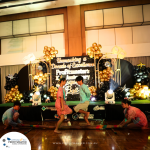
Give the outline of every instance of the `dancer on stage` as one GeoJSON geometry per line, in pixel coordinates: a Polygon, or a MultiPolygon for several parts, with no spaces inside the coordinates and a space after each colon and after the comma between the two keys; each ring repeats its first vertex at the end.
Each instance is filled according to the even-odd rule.
{"type": "Polygon", "coordinates": [[[131,101],[130,101],[126,99],[125,98],[122,102],[122,107],[126,109],[124,111],[125,117],[126,119],[124,119],[119,125],[120,127],[124,127],[126,124],[128,128],[136,129],[140,128],[139,129],[141,128],[144,129],[148,128],[148,122],[146,117],[144,113],[139,109],[135,107],[131,106],[129,105],[131,105],[131,101]],[[126,122],[125,120],[127,119],[127,120],[126,122]]]}
{"type": "Polygon", "coordinates": [[[84,83],[83,85],[83,78],[82,76],[78,76],[76,79],[76,81],[78,84],[79,85],[80,85],[79,93],[80,95],[80,103],[76,106],[74,108],[75,111],[81,113],[83,113],[85,115],[84,118],[88,126],[89,125],[91,124],[89,123],[88,119],[90,112],[87,112],[89,104],[91,94],[88,88],[84,83]]]}
{"type": "Polygon", "coordinates": [[[56,133],[60,133],[62,132],[58,131],[58,129],[62,123],[64,119],[64,115],[71,114],[72,114],[72,109],[68,107],[68,106],[65,101],[65,91],[63,87],[66,83],[66,77],[62,75],[61,74],[59,81],[60,79],[60,86],[57,93],[57,99],[55,103],[56,111],[57,109],[57,114],[58,114],[60,118],[58,122],[57,123],[56,127],[54,131],[56,133]]]}
{"type": "Polygon", "coordinates": [[[18,110],[20,109],[21,105],[20,101],[15,101],[14,104],[15,105],[11,108],[10,108],[4,112],[3,116],[2,117],[2,121],[5,126],[4,130],[5,129],[7,129],[10,125],[12,128],[13,129],[19,129],[15,126],[18,126],[22,124],[22,122],[19,118],[19,115],[18,110]]]}

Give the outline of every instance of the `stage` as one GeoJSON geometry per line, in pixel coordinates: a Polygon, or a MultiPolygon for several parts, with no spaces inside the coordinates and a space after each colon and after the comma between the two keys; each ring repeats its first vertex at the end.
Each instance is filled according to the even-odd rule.
{"type": "MultiPolygon", "coordinates": [[[[50,102],[52,103],[42,103],[42,105],[38,106],[32,106],[32,104],[30,103],[23,103],[20,110],[19,111],[20,115],[20,119],[30,121],[40,121],[48,119],[55,119],[54,116],[57,113],[55,109],[55,102],[50,102]]],[[[124,118],[123,109],[121,105],[121,101],[116,101],[116,103],[114,104],[105,104],[105,102],[103,101],[97,101],[95,102],[90,102],[88,109],[92,115],[94,115],[93,119],[97,119],[116,120],[121,120],[124,118]],[[96,110],[98,111],[93,110],[94,107],[98,105],[99,107],[102,106],[103,106],[104,110],[96,110]]],[[[132,101],[132,106],[134,106],[140,109],[145,113],[148,111],[149,111],[150,105],[150,100],[134,100],[136,101],[132,101]]],[[[3,104],[0,104],[0,115],[2,118],[3,113],[9,108],[13,106],[13,103],[7,103],[3,104]]],[[[66,102],[70,107],[71,109],[81,101],[68,101],[66,102]]],[[[68,116],[72,121],[72,115],[68,115],[68,116]]],[[[74,111],[73,113],[75,113],[74,111]]]]}

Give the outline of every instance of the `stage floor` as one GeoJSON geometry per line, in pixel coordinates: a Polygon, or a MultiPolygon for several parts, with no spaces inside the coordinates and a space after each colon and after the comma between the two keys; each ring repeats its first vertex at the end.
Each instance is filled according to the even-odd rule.
{"type": "MultiPolygon", "coordinates": [[[[150,100],[135,100],[130,103],[134,104],[150,104],[150,100]]],[[[105,105],[105,101],[97,101],[95,102],[90,102],[90,105],[105,105]]],[[[66,101],[67,105],[72,106],[76,105],[80,103],[80,101],[67,101],[67,103],[66,101]]],[[[12,107],[13,105],[13,103],[7,103],[3,104],[0,104],[0,107],[12,107]]],[[[42,103],[41,107],[42,106],[55,106],[55,102],[50,102],[52,103],[42,103]]],[[[23,103],[20,105],[24,107],[31,106],[33,105],[30,103],[23,103]]],[[[121,101],[116,101],[115,104],[117,105],[121,105],[121,101]]],[[[113,103],[112,105],[114,105],[113,103]]]]}
{"type": "MultiPolygon", "coordinates": [[[[0,137],[1,137],[5,134],[12,131],[19,132],[23,134],[27,131],[28,133],[24,135],[28,138],[31,144],[31,149],[34,150],[87,150],[149,150],[150,148],[150,142],[149,138],[150,134],[150,130],[139,130],[119,129],[114,129],[114,131],[113,130],[109,129],[103,130],[61,130],[63,134],[56,134],[52,131],[54,130],[46,129],[34,129],[29,132],[28,131],[32,128],[22,128],[18,130],[14,130],[8,129],[4,130],[4,127],[2,123],[0,123],[0,137]],[[113,131],[117,132],[117,134],[116,135],[113,131]]],[[[71,124],[76,126],[81,125],[85,125],[85,121],[71,121],[71,124]]],[[[56,125],[57,121],[44,121],[43,125],[56,125]]],[[[120,121],[113,121],[115,120],[111,121],[104,122],[104,124],[110,124],[114,125],[120,123],[120,121]]],[[[29,124],[37,124],[41,125],[43,123],[39,121],[38,122],[24,121],[24,123],[29,124]]],[[[97,125],[98,123],[99,122],[90,121],[91,125],[97,125]]],[[[64,121],[62,125],[63,126],[67,126],[67,122],[64,121]]],[[[149,126],[150,128],[150,124],[149,122],[149,126]]]]}

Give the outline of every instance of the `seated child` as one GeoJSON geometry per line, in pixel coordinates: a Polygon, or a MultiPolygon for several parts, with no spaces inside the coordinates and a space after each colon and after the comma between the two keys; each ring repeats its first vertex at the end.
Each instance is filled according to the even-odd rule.
{"type": "Polygon", "coordinates": [[[22,124],[22,122],[19,118],[19,115],[18,110],[20,109],[21,105],[20,101],[15,101],[14,104],[15,105],[11,108],[10,108],[4,112],[3,116],[2,117],[2,121],[5,126],[4,130],[5,129],[7,129],[10,125],[12,128],[13,129],[19,129],[15,126],[18,126],[22,124]]]}

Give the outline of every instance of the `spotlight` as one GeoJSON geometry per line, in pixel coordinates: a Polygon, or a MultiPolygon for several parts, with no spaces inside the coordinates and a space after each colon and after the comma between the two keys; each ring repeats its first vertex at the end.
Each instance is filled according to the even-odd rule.
{"type": "Polygon", "coordinates": [[[47,96],[48,95],[44,94],[44,98],[47,98],[47,96]]]}
{"type": "Polygon", "coordinates": [[[105,93],[105,103],[108,104],[109,103],[114,104],[115,102],[115,94],[114,93],[111,89],[109,90],[105,93]]]}
{"type": "Polygon", "coordinates": [[[30,96],[33,96],[33,93],[30,93],[30,96]]]}
{"type": "Polygon", "coordinates": [[[91,97],[91,101],[96,101],[96,98],[95,97],[91,97]]]}

